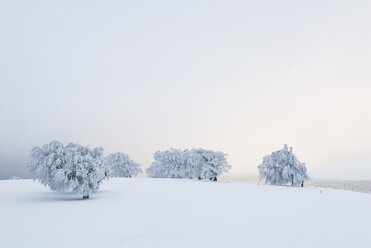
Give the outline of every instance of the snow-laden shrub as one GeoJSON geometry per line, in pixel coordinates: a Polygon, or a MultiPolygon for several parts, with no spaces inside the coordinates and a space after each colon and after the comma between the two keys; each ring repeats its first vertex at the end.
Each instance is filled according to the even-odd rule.
{"type": "Polygon", "coordinates": [[[228,163],[226,158],[227,154],[199,148],[200,149],[185,150],[175,149],[171,149],[166,151],[159,151],[154,154],[154,161],[146,171],[150,177],[171,178],[190,178],[207,179],[216,181],[218,176],[227,171],[232,167],[228,163]]]}
{"type": "Polygon", "coordinates": [[[120,152],[116,152],[118,153],[113,153],[105,157],[104,162],[105,160],[105,165],[110,171],[110,175],[114,177],[130,177],[135,176],[142,172],[140,168],[141,165],[137,163],[130,159],[128,155],[120,152]]]}
{"type": "Polygon", "coordinates": [[[269,155],[264,156],[262,164],[258,166],[260,179],[265,179],[265,183],[276,185],[282,185],[290,183],[294,186],[303,186],[305,181],[309,180],[307,173],[306,165],[300,162],[293,153],[292,147],[288,148],[289,147],[285,144],[283,149],[273,152],[269,155]]]}
{"type": "Polygon", "coordinates": [[[90,194],[97,192],[97,191],[102,180],[108,176],[107,171],[103,163],[103,148],[99,147],[92,149],[88,147],[71,143],[64,147],[63,144],[57,141],[53,141],[49,144],[45,144],[42,148],[38,147],[33,148],[31,152],[31,157],[28,166],[35,179],[36,179],[45,186],[49,186],[52,191],[60,191],[71,190],[84,196],[84,198],[88,198],[90,194]]]}

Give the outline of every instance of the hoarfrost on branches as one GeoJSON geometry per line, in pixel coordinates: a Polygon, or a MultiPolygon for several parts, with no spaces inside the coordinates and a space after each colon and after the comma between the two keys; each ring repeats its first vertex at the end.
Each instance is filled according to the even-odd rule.
{"type": "Polygon", "coordinates": [[[265,179],[265,183],[276,185],[284,185],[290,183],[294,186],[303,186],[305,181],[309,180],[307,173],[306,165],[300,162],[293,153],[292,147],[288,148],[289,147],[285,144],[283,149],[273,152],[269,155],[264,156],[262,164],[258,165],[260,179],[265,179]]]}
{"type": "Polygon", "coordinates": [[[71,190],[84,196],[84,198],[88,198],[90,194],[97,192],[103,179],[107,178],[107,170],[103,163],[103,148],[99,147],[92,149],[88,147],[71,143],[64,147],[63,144],[57,141],[53,141],[41,147],[34,147],[31,152],[31,157],[28,166],[35,179],[36,179],[45,186],[49,186],[52,191],[60,191],[71,190]]]}
{"type": "Polygon", "coordinates": [[[224,153],[219,151],[215,151],[200,149],[195,149],[194,153],[195,152],[201,156],[203,161],[201,176],[203,178],[211,180],[216,181],[218,176],[225,172],[227,172],[231,167],[228,163],[226,158],[227,154],[224,153]]]}
{"type": "Polygon", "coordinates": [[[140,168],[141,165],[137,163],[130,159],[128,155],[120,152],[116,152],[118,153],[113,153],[105,157],[105,165],[110,171],[111,176],[116,177],[130,177],[135,176],[142,172],[140,168]]]}
{"type": "Polygon", "coordinates": [[[227,171],[232,167],[228,163],[226,157],[228,155],[222,152],[217,152],[200,148],[189,150],[182,150],[173,148],[166,151],[159,151],[154,154],[154,158],[155,160],[146,171],[148,175],[152,177],[171,178],[190,178],[207,179],[216,181],[218,176],[227,171]]]}
{"type": "Polygon", "coordinates": [[[186,163],[185,156],[185,152],[179,149],[175,149],[171,148],[170,150],[164,151],[157,151],[154,155],[154,161],[151,165],[146,171],[148,175],[152,177],[167,178],[183,178],[185,175],[186,163]]]}

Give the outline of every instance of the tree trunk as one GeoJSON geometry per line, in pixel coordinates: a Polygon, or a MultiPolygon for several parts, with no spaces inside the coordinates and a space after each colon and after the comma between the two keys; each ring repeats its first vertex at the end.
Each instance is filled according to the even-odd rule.
{"type": "Polygon", "coordinates": [[[214,176],[213,181],[217,181],[217,177],[215,177],[214,176]]]}
{"type": "Polygon", "coordinates": [[[198,176],[198,180],[201,180],[202,179],[201,176],[198,176]]]}
{"type": "Polygon", "coordinates": [[[88,199],[89,197],[89,195],[85,195],[84,194],[83,199],[88,199]]]}
{"type": "Polygon", "coordinates": [[[302,181],[301,186],[302,187],[304,187],[304,181],[302,181]]]}

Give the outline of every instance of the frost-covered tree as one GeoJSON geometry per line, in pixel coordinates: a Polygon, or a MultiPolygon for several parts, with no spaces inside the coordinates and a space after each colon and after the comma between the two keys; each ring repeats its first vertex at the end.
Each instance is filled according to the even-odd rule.
{"type": "Polygon", "coordinates": [[[52,141],[51,143],[43,146],[42,148],[38,147],[33,148],[31,154],[31,158],[28,166],[35,179],[39,181],[44,185],[49,186],[54,191],[60,191],[71,190],[84,196],[82,198],[89,198],[89,195],[96,192],[99,188],[100,183],[107,177],[107,170],[103,163],[103,148],[99,147],[92,149],[88,147],[71,143],[64,147],[59,141],[52,141]]]}
{"type": "Polygon", "coordinates": [[[212,151],[199,148],[200,149],[185,150],[175,149],[171,149],[167,151],[160,152],[156,152],[154,156],[155,161],[152,164],[146,171],[148,175],[152,177],[173,178],[190,178],[207,179],[216,181],[218,176],[229,170],[231,166],[227,162],[226,155],[225,153],[212,151]]]}
{"type": "Polygon", "coordinates": [[[217,181],[217,177],[223,173],[228,171],[231,167],[228,163],[226,157],[228,155],[222,152],[218,151],[205,150],[200,148],[191,150],[195,153],[200,155],[203,161],[202,166],[201,174],[200,176],[206,179],[217,181]]]}
{"type": "Polygon", "coordinates": [[[57,141],[53,141],[48,144],[44,145],[42,148],[38,147],[34,147],[31,152],[31,157],[28,166],[29,169],[34,178],[38,180],[42,185],[48,186],[54,191],[61,191],[65,190],[69,188],[68,184],[55,184],[54,178],[58,178],[60,173],[66,165],[67,161],[66,159],[65,148],[62,143],[57,141]]]}
{"type": "Polygon", "coordinates": [[[120,152],[116,152],[118,153],[113,153],[105,157],[105,166],[110,169],[111,173],[111,176],[116,177],[130,177],[138,175],[138,173],[143,172],[140,168],[141,165],[137,163],[130,159],[128,155],[120,152]]]}
{"type": "Polygon", "coordinates": [[[260,179],[265,179],[265,183],[276,185],[282,185],[290,183],[294,186],[303,186],[305,181],[310,179],[307,174],[307,170],[305,164],[300,162],[293,153],[292,147],[288,148],[285,144],[283,149],[273,152],[269,155],[264,156],[262,164],[258,166],[260,177],[260,179]]]}
{"type": "Polygon", "coordinates": [[[154,155],[155,160],[151,165],[146,171],[149,176],[159,178],[185,178],[186,163],[186,159],[185,154],[181,149],[171,149],[166,151],[157,151],[154,155]]]}
{"type": "Polygon", "coordinates": [[[89,198],[89,195],[98,191],[100,184],[106,177],[106,169],[103,163],[103,147],[98,147],[93,149],[89,149],[88,147],[70,143],[70,144],[66,146],[66,151],[67,161],[68,161],[64,170],[64,174],[58,179],[62,181],[67,181],[73,191],[74,192],[82,194],[84,198],[89,198]]]}
{"type": "Polygon", "coordinates": [[[202,179],[203,165],[204,167],[205,161],[201,152],[197,151],[202,149],[193,149],[191,150],[185,150],[184,152],[186,161],[186,165],[184,173],[184,177],[186,178],[193,179],[202,179]]]}

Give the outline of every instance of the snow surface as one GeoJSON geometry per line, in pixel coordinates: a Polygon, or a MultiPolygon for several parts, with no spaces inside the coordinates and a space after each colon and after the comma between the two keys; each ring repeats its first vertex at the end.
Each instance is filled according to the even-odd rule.
{"type": "Polygon", "coordinates": [[[116,178],[103,183],[100,191],[84,201],[79,194],[52,192],[38,183],[31,180],[0,180],[0,247],[160,247],[326,247],[371,247],[371,195],[347,191],[310,187],[301,188],[281,186],[273,186],[244,182],[215,182],[173,179],[129,178],[116,178]]]}

